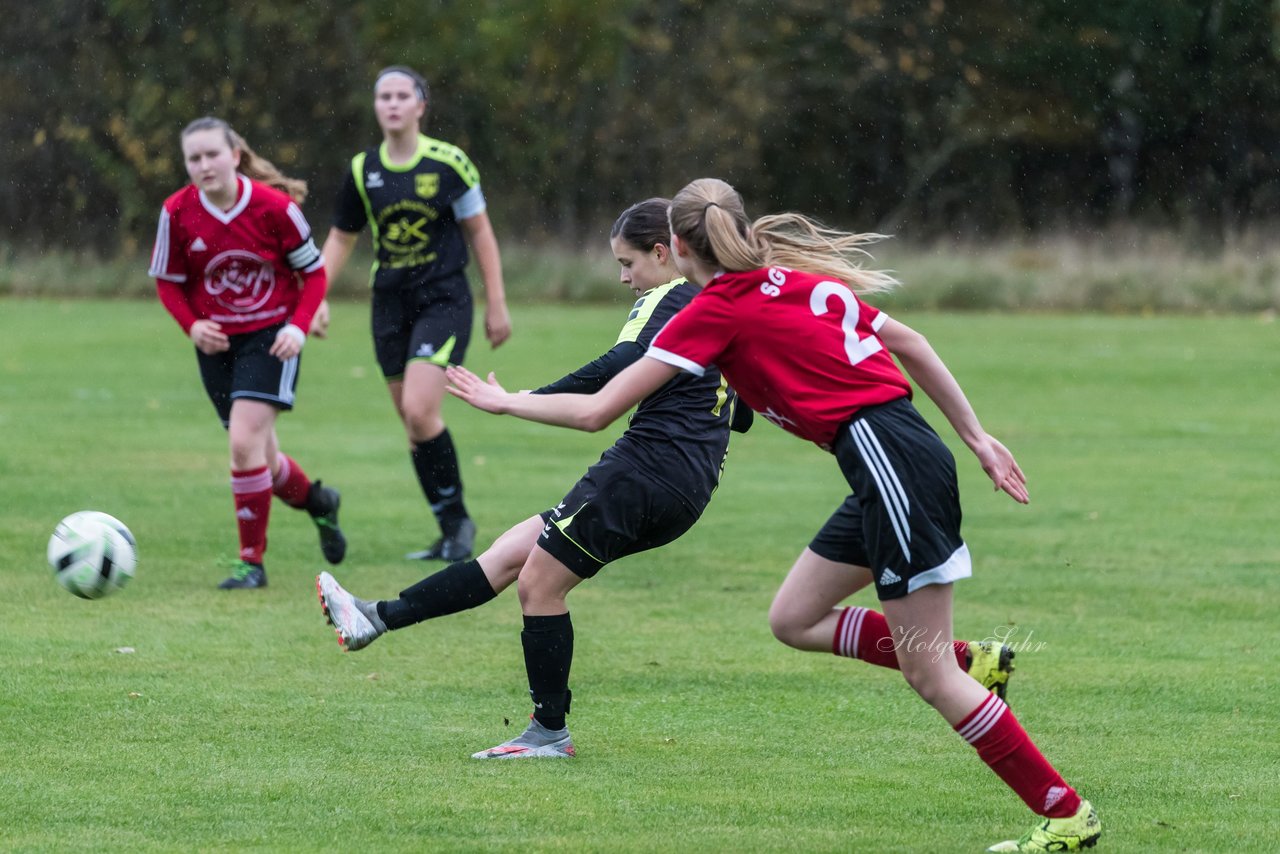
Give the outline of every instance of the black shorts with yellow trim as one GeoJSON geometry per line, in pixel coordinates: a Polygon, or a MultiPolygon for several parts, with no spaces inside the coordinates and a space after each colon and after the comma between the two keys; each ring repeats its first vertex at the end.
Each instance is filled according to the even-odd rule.
{"type": "Polygon", "coordinates": [[[960,534],[961,512],[954,456],[906,398],[859,411],[839,432],[833,447],[840,469],[853,490],[810,542],[809,549],[828,561],[870,567],[880,600],[901,598],[926,585],[949,583],[971,575],[970,554],[960,534]]]}
{"type": "Polygon", "coordinates": [[[375,288],[372,295],[371,327],[376,357],[384,377],[389,381],[401,379],[409,361],[423,361],[443,367],[463,363],[471,335],[474,313],[473,300],[465,272],[459,272],[407,288],[375,288]]]}
{"type": "Polygon", "coordinates": [[[540,514],[545,524],[537,545],[581,578],[592,578],[607,564],[620,558],[664,545],[677,539],[692,527],[699,516],[666,488],[622,460],[604,459],[589,469],[558,506],[540,514]]]}

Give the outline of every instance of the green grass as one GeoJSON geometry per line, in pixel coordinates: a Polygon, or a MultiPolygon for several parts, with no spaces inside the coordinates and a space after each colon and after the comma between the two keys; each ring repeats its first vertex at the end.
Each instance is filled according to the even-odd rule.
{"type": "MultiPolygon", "coordinates": [[[[476,763],[467,755],[515,734],[528,714],[514,593],[484,608],[410,629],[344,656],[318,612],[311,577],[323,567],[309,522],[276,503],[268,558],[271,587],[247,594],[217,592],[217,556],[235,554],[224,437],[200,388],[190,348],[156,302],[0,301],[0,560],[6,640],[0,699],[0,850],[977,851],[1030,825],[1027,810],[893,673],[829,656],[798,653],[772,641],[764,615],[787,565],[844,494],[832,459],[764,423],[734,443],[722,488],[701,523],[681,542],[616,564],[571,595],[577,640],[572,727],[581,757],[565,763],[476,763]],[[43,561],[44,544],[58,517],[91,507],[123,518],[141,543],[138,579],[117,597],[85,603],[58,589],[43,561]]],[[[1029,508],[995,495],[931,407],[922,407],[959,454],[975,577],[957,588],[957,634],[982,638],[1010,626],[1022,649],[1009,699],[1045,753],[1100,809],[1106,830],[1099,850],[1272,851],[1280,720],[1276,499],[1275,327],[1256,318],[899,314],[932,339],[967,389],[987,427],[1017,452],[1033,491],[1029,508]]],[[[363,305],[337,304],[332,340],[307,345],[297,411],[280,419],[282,444],[310,473],[342,488],[350,555],[336,575],[359,595],[392,595],[429,568],[400,559],[434,535],[372,357],[363,305]]],[[[556,501],[620,429],[593,437],[481,414],[447,404],[482,540],[556,501]]],[[[553,378],[609,346],[627,306],[515,306],[516,337],[496,353],[477,343],[468,364],[521,388],[553,378]]]]}

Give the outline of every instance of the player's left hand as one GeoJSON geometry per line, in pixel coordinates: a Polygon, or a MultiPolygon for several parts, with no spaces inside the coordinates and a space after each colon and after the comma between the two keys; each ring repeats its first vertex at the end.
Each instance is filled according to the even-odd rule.
{"type": "Polygon", "coordinates": [[[993,482],[996,491],[1002,490],[1020,503],[1029,504],[1029,493],[1027,489],[1025,476],[1010,451],[1000,442],[988,434],[983,434],[981,440],[971,446],[983,468],[993,482]]]}
{"type": "Polygon", "coordinates": [[[512,330],[510,316],[505,303],[496,304],[490,303],[486,306],[485,315],[485,334],[492,348],[497,348],[510,338],[512,330]]]}
{"type": "Polygon", "coordinates": [[[314,314],[309,332],[310,336],[317,338],[327,338],[327,332],[330,322],[330,308],[327,298],[321,301],[314,314]]]}
{"type": "Polygon", "coordinates": [[[466,368],[461,366],[450,365],[446,369],[447,389],[450,393],[481,410],[497,414],[504,414],[503,405],[508,393],[497,381],[494,373],[490,372],[486,382],[466,368]]]}
{"type": "Polygon", "coordinates": [[[280,329],[272,346],[268,352],[282,361],[298,356],[305,342],[305,336],[298,327],[288,324],[280,329]]]}

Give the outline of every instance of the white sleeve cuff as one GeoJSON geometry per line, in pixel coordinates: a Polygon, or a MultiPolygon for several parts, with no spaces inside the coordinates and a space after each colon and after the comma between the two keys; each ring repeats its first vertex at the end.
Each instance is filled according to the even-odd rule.
{"type": "Polygon", "coordinates": [[[306,333],[299,327],[291,323],[284,326],[280,331],[292,337],[299,346],[304,346],[306,339],[306,333]]]}
{"type": "Polygon", "coordinates": [[[707,368],[682,356],[657,347],[651,344],[644,355],[699,377],[703,377],[707,368]]]}

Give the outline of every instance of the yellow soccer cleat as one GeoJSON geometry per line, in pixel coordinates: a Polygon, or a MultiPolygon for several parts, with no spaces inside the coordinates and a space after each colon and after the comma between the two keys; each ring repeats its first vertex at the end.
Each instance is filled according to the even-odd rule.
{"type": "Polygon", "coordinates": [[[1066,818],[1046,818],[1020,839],[1002,842],[988,848],[986,852],[1043,852],[1076,851],[1094,846],[1101,834],[1101,825],[1096,811],[1088,800],[1082,800],[1076,815],[1066,818]]]}
{"type": "Polygon", "coordinates": [[[1009,646],[988,641],[969,641],[968,646],[968,674],[1000,699],[1005,700],[1009,679],[1015,668],[1011,663],[1015,653],[1009,646]]]}

